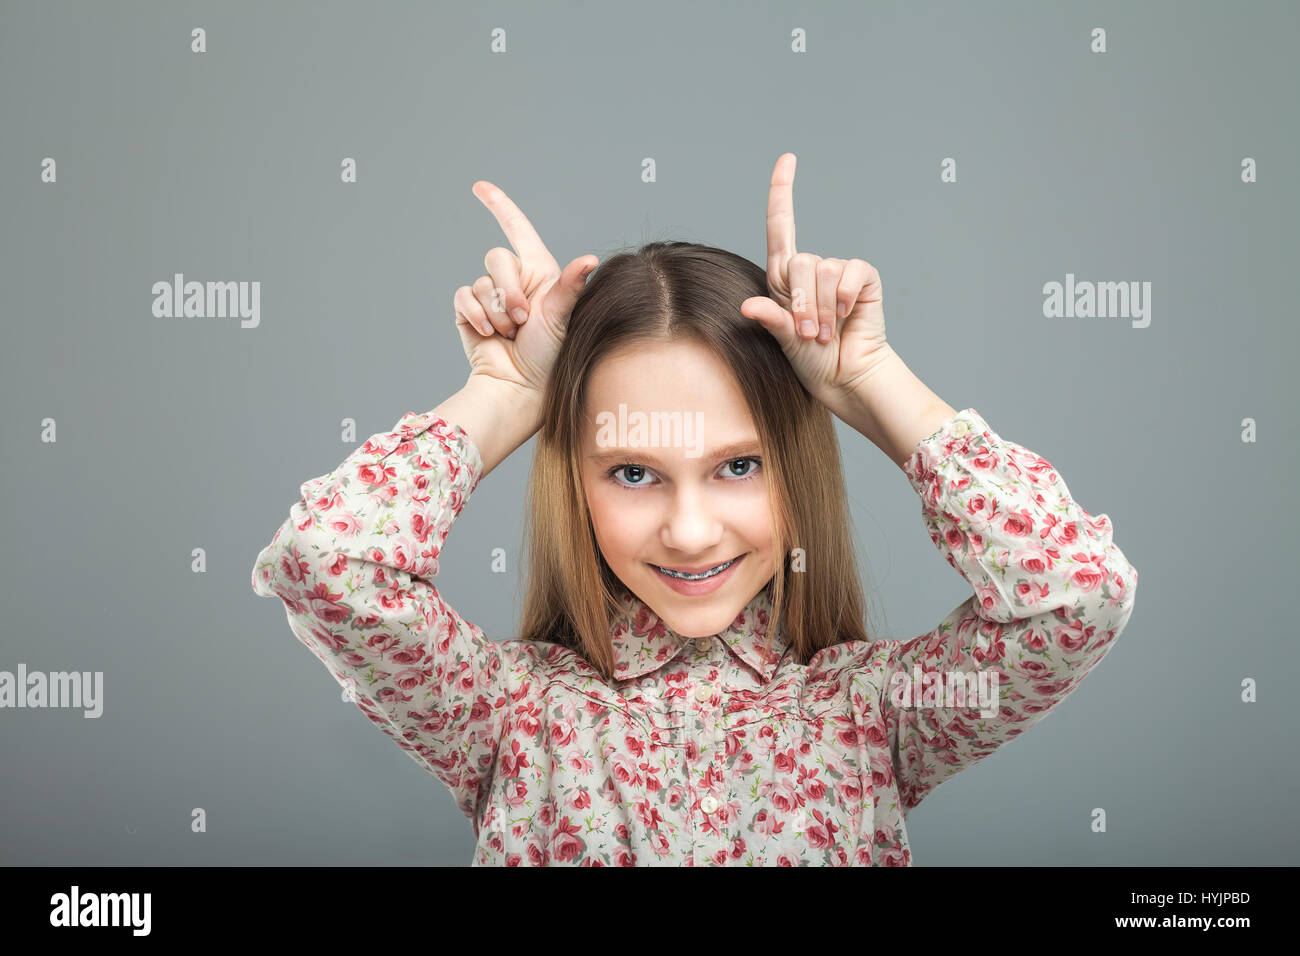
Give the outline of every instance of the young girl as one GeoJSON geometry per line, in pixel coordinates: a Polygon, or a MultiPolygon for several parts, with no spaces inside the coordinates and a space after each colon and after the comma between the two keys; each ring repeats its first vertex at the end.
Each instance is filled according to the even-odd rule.
{"type": "Polygon", "coordinates": [[[918,380],[886,342],[879,275],[869,264],[795,253],[791,153],[779,158],[769,194],[767,270],[717,248],[657,242],[605,262],[584,286],[589,256],[562,271],[516,205],[488,182],[474,186],[517,250],[494,249],[485,260],[490,274],[456,292],[457,324],[472,369],[466,386],[435,408],[370,438],[331,473],[311,480],[253,569],[255,592],[283,600],[292,631],[348,689],[365,714],[449,789],[477,833],[475,865],[911,865],[904,815],[936,786],[1044,718],[1106,654],[1132,612],[1137,574],[1113,542],[1109,518],[1086,513],[1046,459],[999,437],[972,407],[957,413],[918,380]],[[832,412],[898,464],[919,497],[929,538],[975,592],[930,632],[905,642],[867,635],[832,412]],[[537,432],[530,488],[528,589],[520,640],[494,641],[458,615],[433,586],[447,534],[480,479],[537,432]]]}

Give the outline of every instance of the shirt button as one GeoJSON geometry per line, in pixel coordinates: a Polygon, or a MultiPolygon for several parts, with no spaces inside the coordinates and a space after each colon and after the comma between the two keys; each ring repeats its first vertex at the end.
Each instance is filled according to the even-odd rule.
{"type": "Polygon", "coordinates": [[[701,801],[700,806],[702,811],[707,814],[711,814],[717,810],[718,804],[717,800],[711,795],[706,795],[701,801]]]}
{"type": "Polygon", "coordinates": [[[711,643],[711,638],[699,638],[695,640],[695,645],[697,650],[702,653],[706,653],[710,649],[711,643]]]}
{"type": "Polygon", "coordinates": [[[713,685],[706,683],[696,686],[695,695],[698,702],[708,702],[712,699],[713,691],[713,685]]]}

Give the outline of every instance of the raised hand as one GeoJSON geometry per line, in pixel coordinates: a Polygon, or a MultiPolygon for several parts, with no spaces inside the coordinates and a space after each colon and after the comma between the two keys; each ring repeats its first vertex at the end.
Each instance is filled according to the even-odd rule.
{"type": "Polygon", "coordinates": [[[584,255],[574,260],[562,271],[526,217],[503,191],[488,181],[477,181],[471,190],[494,215],[514,250],[496,246],[484,256],[488,275],[482,276],[471,286],[460,286],[454,296],[456,322],[472,374],[495,379],[541,395],[565,334],[570,313],[584,287],[586,276],[597,264],[593,256],[584,255]]]}
{"type": "Polygon", "coordinates": [[[886,341],[880,276],[875,268],[861,259],[824,258],[796,251],[793,193],[796,157],[788,152],[777,159],[770,186],[767,216],[767,277],[770,296],[746,299],[741,305],[742,314],[761,323],[777,340],[808,391],[834,411],[844,408],[844,398],[892,352],[886,341]]]}

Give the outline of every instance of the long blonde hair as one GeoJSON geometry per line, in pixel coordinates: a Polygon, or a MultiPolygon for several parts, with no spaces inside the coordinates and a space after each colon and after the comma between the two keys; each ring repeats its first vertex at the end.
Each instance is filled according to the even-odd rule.
{"type": "Polygon", "coordinates": [[[867,640],[865,610],[838,447],[830,412],[806,391],[775,339],[758,323],[739,314],[744,299],[768,294],[765,272],[755,264],[723,249],[686,242],[653,242],[608,258],[592,273],[573,310],[547,386],[529,486],[525,529],[529,559],[520,637],[573,647],[608,680],[615,669],[610,627],[619,609],[618,594],[626,588],[601,556],[582,485],[580,454],[587,381],[602,358],[629,345],[692,339],[713,351],[733,372],[758,430],[778,550],[784,555],[781,571],[770,581],[773,613],[768,640],[782,626],[803,665],[820,648],[851,640],[867,640]],[[794,549],[801,549],[806,571],[792,568],[794,549]]]}

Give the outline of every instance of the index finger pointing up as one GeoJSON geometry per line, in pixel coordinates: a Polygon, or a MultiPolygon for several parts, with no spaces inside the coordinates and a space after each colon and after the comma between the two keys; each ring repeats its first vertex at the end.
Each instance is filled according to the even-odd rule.
{"type": "Polygon", "coordinates": [[[795,174],[796,158],[793,153],[786,153],[778,158],[771,181],[766,222],[769,268],[776,259],[782,264],[795,254],[795,226],[792,188],[795,174]]]}
{"type": "Polygon", "coordinates": [[[511,245],[522,261],[536,263],[551,259],[550,253],[525,215],[501,189],[488,181],[481,180],[474,183],[472,191],[494,215],[511,245]]]}

